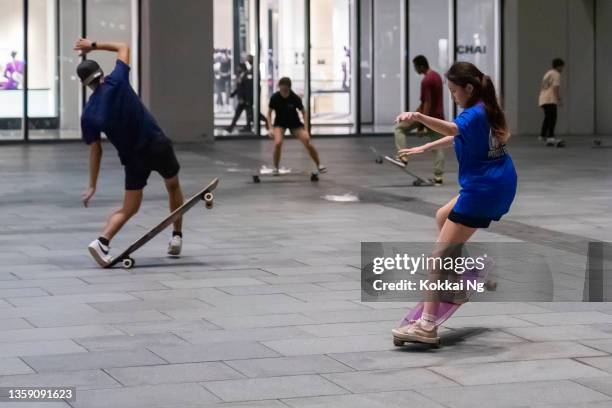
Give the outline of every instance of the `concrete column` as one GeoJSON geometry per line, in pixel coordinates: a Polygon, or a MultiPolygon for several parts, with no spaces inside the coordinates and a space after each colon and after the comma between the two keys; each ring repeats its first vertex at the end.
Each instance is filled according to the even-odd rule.
{"type": "Polygon", "coordinates": [[[214,124],[213,89],[214,84],[212,60],[213,50],[213,1],[183,0],[179,2],[164,0],[144,0],[142,4],[141,50],[142,56],[142,98],[169,137],[175,141],[212,141],[214,136],[213,129],[214,124]]]}

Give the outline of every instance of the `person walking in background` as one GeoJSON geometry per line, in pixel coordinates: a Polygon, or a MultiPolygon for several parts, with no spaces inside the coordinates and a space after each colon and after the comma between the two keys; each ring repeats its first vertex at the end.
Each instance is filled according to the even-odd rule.
{"type": "Polygon", "coordinates": [[[219,93],[223,103],[224,103],[224,110],[231,113],[231,104],[230,99],[231,87],[232,67],[232,63],[229,49],[221,50],[220,57],[219,73],[220,79],[220,91],[219,93]]]}
{"type": "MultiPolygon", "coordinates": [[[[418,55],[413,59],[414,69],[420,75],[424,75],[421,84],[421,102],[416,111],[428,116],[438,119],[444,120],[443,95],[443,84],[441,76],[436,72],[430,68],[427,58],[422,55],[418,55]]],[[[395,124],[395,142],[396,150],[399,151],[406,148],[406,137],[412,131],[417,129],[425,131],[418,134],[425,135],[433,142],[443,137],[438,133],[417,122],[405,122],[401,121],[395,124]]],[[[442,149],[434,149],[434,179],[432,180],[435,185],[443,185],[443,179],[445,160],[445,156],[442,149]]],[[[403,167],[407,164],[406,157],[397,157],[395,163],[403,167]]],[[[420,180],[416,180],[413,184],[417,186],[427,185],[420,180]]]]}
{"type": "Polygon", "coordinates": [[[245,63],[241,63],[239,66],[238,76],[235,90],[231,93],[231,97],[237,97],[238,101],[233,119],[231,123],[226,129],[227,133],[232,133],[243,111],[246,111],[247,123],[243,130],[247,132],[252,132],[253,112],[253,80],[245,63]]]}
{"type": "Polygon", "coordinates": [[[544,110],[544,119],[542,125],[540,136],[540,141],[545,141],[547,146],[562,146],[563,142],[555,137],[555,129],[557,118],[557,114],[558,106],[563,104],[560,92],[561,81],[561,77],[565,64],[563,60],[559,58],[555,58],[552,62],[552,68],[547,71],[542,79],[539,96],[539,106],[544,110]]]}

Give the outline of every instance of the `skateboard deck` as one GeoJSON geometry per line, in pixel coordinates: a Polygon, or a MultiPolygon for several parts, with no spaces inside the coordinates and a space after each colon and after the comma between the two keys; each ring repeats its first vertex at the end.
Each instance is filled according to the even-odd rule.
{"type": "Polygon", "coordinates": [[[212,182],[199,192],[190,198],[180,207],[167,216],[167,217],[137,240],[125,250],[113,259],[105,268],[110,268],[120,263],[125,269],[129,269],[133,267],[135,263],[134,259],[129,256],[143,246],[192,208],[201,200],[204,201],[207,209],[212,209],[214,201],[214,197],[212,191],[218,186],[219,179],[215,178],[212,182]]]}
{"type": "Polygon", "coordinates": [[[312,182],[316,182],[319,181],[319,171],[314,171],[309,173],[301,171],[295,171],[292,169],[283,167],[279,168],[279,173],[275,175],[273,172],[273,168],[262,165],[252,177],[254,183],[260,183],[262,177],[280,177],[290,175],[309,175],[312,182]]]}
{"type": "Polygon", "coordinates": [[[373,146],[369,146],[369,148],[375,156],[375,162],[378,164],[382,164],[385,160],[397,167],[402,169],[405,173],[409,175],[415,179],[414,186],[434,186],[435,184],[433,181],[425,179],[419,176],[408,169],[407,166],[390,156],[380,154],[373,146]]]}
{"type": "MultiPolygon", "coordinates": [[[[486,291],[495,291],[498,283],[488,280],[488,276],[494,266],[493,262],[489,261],[483,271],[479,272],[474,270],[466,271],[461,278],[464,282],[469,281],[483,283],[486,291]]],[[[460,303],[447,302],[441,301],[439,303],[436,315],[436,327],[442,324],[447,320],[458,310],[460,306],[468,301],[473,292],[465,291],[466,296],[465,300],[460,303]]],[[[408,325],[411,321],[415,321],[421,318],[425,303],[421,301],[409,311],[407,315],[400,321],[398,328],[408,325]]],[[[416,343],[414,342],[398,338],[394,336],[393,341],[395,346],[402,346],[406,343],[416,343]]],[[[439,344],[439,337],[437,343],[432,343],[434,346],[439,344]]]]}

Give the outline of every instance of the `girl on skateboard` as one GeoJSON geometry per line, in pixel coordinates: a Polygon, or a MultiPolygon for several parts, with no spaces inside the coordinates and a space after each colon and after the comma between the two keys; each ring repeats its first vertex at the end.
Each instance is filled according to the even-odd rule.
{"type": "MultiPolygon", "coordinates": [[[[81,121],[83,141],[90,146],[90,178],[89,185],[83,196],[83,203],[86,208],[95,194],[102,153],[101,133],[104,133],[117,150],[125,172],[125,193],[122,207],[111,214],[101,235],[88,246],[89,252],[100,266],[105,267],[113,260],[109,253],[110,241],[128,220],[138,212],[143,196],[143,190],[152,171],[158,172],[164,179],[169,198],[169,204],[171,212],[181,206],[184,200],[178,177],[180,167],[174,152],[171,141],[165,135],[150,112],[145,107],[129,83],[130,61],[130,49],[127,44],[119,43],[93,42],[87,39],[81,39],[77,41],[74,49],[84,55],[95,50],[108,51],[117,53],[117,61],[114,70],[105,77],[98,63],[92,60],[85,60],[77,67],[77,73],[83,85],[89,87],[93,92],[83,110],[81,121]]],[[[168,255],[179,256],[182,247],[181,218],[174,223],[174,231],[169,243],[168,255]]]]}
{"type": "MultiPolygon", "coordinates": [[[[464,110],[452,123],[415,112],[407,112],[398,116],[396,122],[415,121],[420,123],[445,137],[418,147],[403,149],[399,153],[407,156],[419,154],[435,149],[454,146],[459,166],[459,194],[438,210],[436,216],[438,230],[437,243],[438,248],[451,244],[461,244],[467,242],[479,228],[487,228],[492,221],[499,221],[509,210],[515,196],[517,185],[517,176],[512,159],[506,150],[506,144],[510,136],[504,113],[498,103],[494,85],[490,77],[484,74],[473,64],[466,62],[457,62],[451,66],[446,75],[448,86],[454,100],[464,110]]],[[[438,343],[437,322],[439,302],[426,300],[421,318],[402,327],[393,330],[394,337],[401,340],[429,343],[438,343]]]]}
{"type": "Polygon", "coordinates": [[[269,137],[273,139],[275,143],[273,161],[274,168],[273,171],[274,176],[279,174],[279,166],[284,135],[287,129],[297,138],[303,143],[316,166],[318,172],[322,173],[326,172],[326,167],[320,164],[319,156],[317,151],[310,141],[310,135],[307,130],[308,120],[301,98],[291,90],[292,83],[290,78],[284,77],[279,80],[278,86],[280,90],[273,94],[270,100],[267,120],[269,124],[274,124],[268,130],[269,137]],[[304,118],[304,122],[301,121],[298,112],[299,110],[304,118]],[[272,122],[272,112],[275,112],[274,122],[272,122]]]}

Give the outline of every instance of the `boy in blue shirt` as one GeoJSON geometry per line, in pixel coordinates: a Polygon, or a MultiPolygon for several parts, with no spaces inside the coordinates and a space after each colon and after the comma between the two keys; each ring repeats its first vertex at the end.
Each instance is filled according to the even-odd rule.
{"type": "MultiPolygon", "coordinates": [[[[95,50],[107,51],[117,53],[116,68],[106,77],[98,64],[92,60],[85,60],[77,67],[77,73],[83,85],[89,87],[93,92],[83,110],[81,120],[82,138],[90,147],[89,185],[83,196],[83,203],[86,208],[95,193],[102,154],[101,132],[103,132],[116,149],[125,171],[125,193],[122,207],[110,216],[100,237],[92,242],[87,249],[100,266],[104,267],[112,261],[110,254],[110,241],[130,218],[136,214],[142,201],[143,190],[152,171],[157,171],[164,179],[169,198],[170,210],[174,210],[182,205],[184,200],[178,177],[180,167],[175,155],[171,141],[165,135],[152,115],[143,104],[129,83],[130,61],[130,47],[124,43],[95,42],[85,39],[78,39],[74,49],[83,55],[95,50]]],[[[180,255],[182,244],[182,220],[178,219],[174,224],[174,231],[168,247],[168,254],[174,256],[180,255]]]]}

